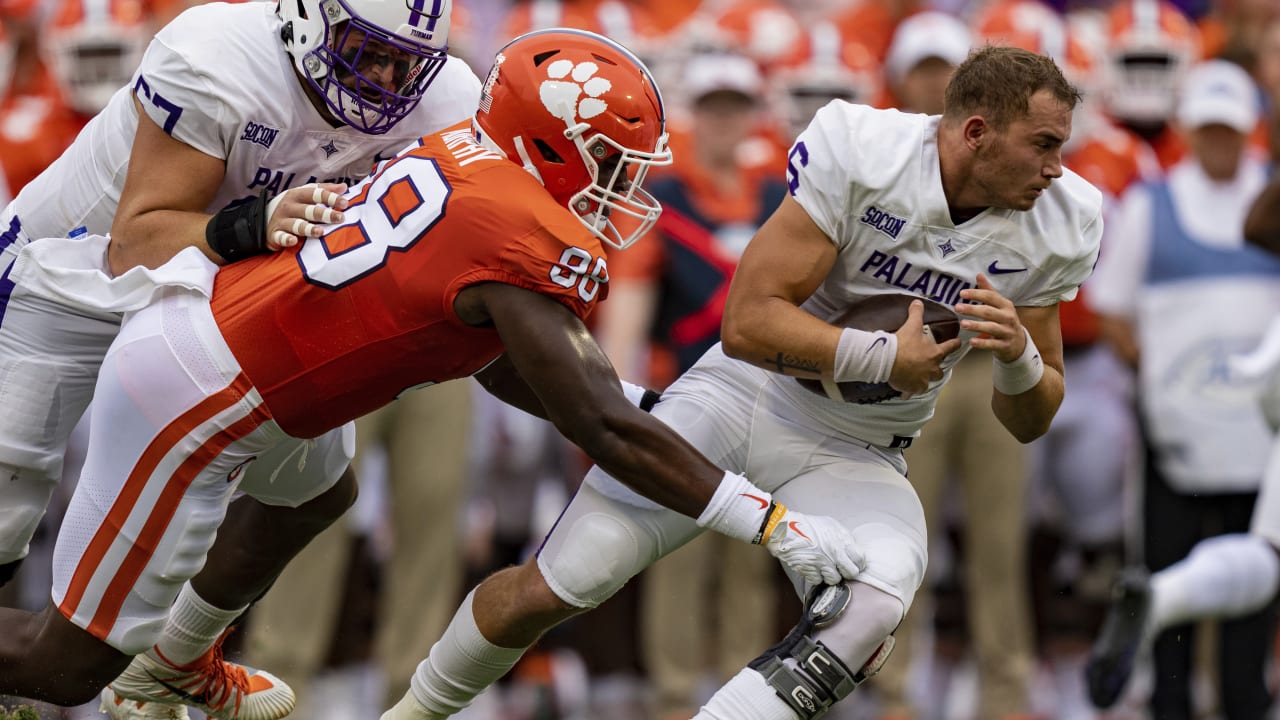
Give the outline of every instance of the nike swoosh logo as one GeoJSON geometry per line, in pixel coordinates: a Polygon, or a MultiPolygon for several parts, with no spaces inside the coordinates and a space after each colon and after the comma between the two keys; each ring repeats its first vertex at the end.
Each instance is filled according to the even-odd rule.
{"type": "Polygon", "coordinates": [[[183,689],[171,684],[149,672],[148,676],[152,678],[153,680],[178,697],[188,702],[198,706],[211,707],[211,703],[210,699],[205,692],[194,694],[188,692],[183,689]]]}
{"type": "Polygon", "coordinates": [[[741,496],[754,500],[759,503],[761,509],[766,509],[769,503],[764,499],[760,497],[742,492],[741,496]]]}
{"type": "Polygon", "coordinates": [[[993,275],[1017,273],[1020,272],[1025,272],[1028,268],[1002,268],[997,266],[997,261],[992,261],[988,268],[988,273],[993,275]]]}
{"type": "Polygon", "coordinates": [[[875,339],[872,344],[867,350],[866,353],[869,353],[873,350],[878,346],[887,342],[887,337],[881,336],[875,339]]]}
{"type": "Polygon", "coordinates": [[[384,161],[392,159],[397,156],[394,153],[387,156],[383,156],[380,152],[376,152],[374,156],[373,161],[375,165],[384,161]]]}
{"type": "Polygon", "coordinates": [[[791,521],[788,525],[791,531],[792,531],[809,541],[812,542],[812,539],[800,530],[797,521],[791,521]]]}

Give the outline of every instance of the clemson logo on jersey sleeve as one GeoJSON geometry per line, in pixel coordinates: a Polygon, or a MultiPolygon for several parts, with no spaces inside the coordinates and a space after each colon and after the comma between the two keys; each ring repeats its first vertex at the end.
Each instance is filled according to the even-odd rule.
{"type": "Polygon", "coordinates": [[[548,79],[542,82],[539,89],[539,96],[545,108],[554,116],[571,124],[598,116],[607,110],[607,102],[599,97],[611,89],[612,83],[606,78],[595,76],[600,67],[594,62],[584,61],[576,64],[569,59],[553,61],[547,68],[548,79]]]}

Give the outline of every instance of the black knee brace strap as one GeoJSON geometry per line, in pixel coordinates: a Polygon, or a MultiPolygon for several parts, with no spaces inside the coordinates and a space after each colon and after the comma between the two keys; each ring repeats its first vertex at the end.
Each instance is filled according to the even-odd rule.
{"type": "Polygon", "coordinates": [[[762,656],[751,663],[750,667],[760,673],[777,694],[804,720],[813,720],[822,716],[831,706],[851,693],[857,685],[854,674],[821,643],[803,635],[797,635],[784,654],[762,656]],[[798,666],[792,667],[783,661],[788,657],[794,659],[798,666]]]}
{"type": "Polygon", "coordinates": [[[784,639],[751,662],[748,667],[759,672],[780,697],[804,720],[814,720],[824,715],[831,706],[848,695],[870,675],[853,672],[823,644],[812,637],[816,629],[829,625],[847,609],[851,593],[846,584],[820,586],[811,593],[801,620],[784,639]],[[785,659],[793,659],[794,665],[786,663],[785,659]]]}
{"type": "Polygon", "coordinates": [[[894,639],[890,634],[856,673],[851,671],[840,658],[813,637],[814,631],[832,625],[847,609],[851,599],[851,591],[846,583],[819,586],[811,593],[799,624],[779,643],[751,662],[748,667],[759,672],[780,697],[804,720],[814,720],[824,715],[829,708],[879,671],[893,649],[894,639]]]}

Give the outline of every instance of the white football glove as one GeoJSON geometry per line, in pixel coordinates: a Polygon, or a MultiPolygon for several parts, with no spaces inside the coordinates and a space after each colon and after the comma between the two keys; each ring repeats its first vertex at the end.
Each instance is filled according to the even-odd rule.
{"type": "Polygon", "coordinates": [[[811,584],[836,584],[843,580],[853,580],[866,566],[865,556],[853,534],[843,525],[829,516],[807,515],[788,509],[764,545],[768,551],[788,568],[798,574],[811,584]]]}

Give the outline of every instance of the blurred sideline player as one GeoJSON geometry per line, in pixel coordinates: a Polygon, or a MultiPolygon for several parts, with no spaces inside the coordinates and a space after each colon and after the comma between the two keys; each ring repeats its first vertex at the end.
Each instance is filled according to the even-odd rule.
{"type": "Polygon", "coordinates": [[[769,71],[769,81],[772,91],[772,105],[785,132],[786,143],[783,152],[808,124],[819,109],[834,99],[876,107],[885,107],[886,96],[880,64],[868,49],[859,42],[843,36],[835,23],[823,20],[810,25],[791,53],[769,71]]]}
{"type": "MultiPolygon", "coordinates": [[[[834,102],[821,111],[791,149],[787,174],[790,194],[751,241],[737,269],[726,303],[721,342],[665,392],[652,412],[724,465],[752,473],[783,501],[835,515],[859,541],[867,563],[854,582],[820,586],[792,574],[797,591],[811,598],[804,619],[788,637],[730,680],[700,711],[696,720],[788,720],[817,718],[880,668],[892,647],[891,634],[909,607],[926,562],[924,518],[900,453],[924,425],[962,345],[994,351],[992,409],[1014,436],[1025,442],[1044,433],[1063,395],[1057,308],[1092,270],[1101,231],[1101,195],[1059,163],[1078,95],[1050,60],[1019,50],[996,48],[973,53],[952,79],[942,119],[834,102]],[[920,302],[912,303],[908,321],[894,334],[828,325],[859,299],[912,289],[951,305],[964,317],[961,338],[939,344],[922,332],[920,302]],[[789,376],[888,383],[907,398],[855,406],[809,390],[789,376]]],[[[489,577],[466,599],[443,637],[415,673],[411,691],[383,720],[437,720],[457,712],[506,671],[548,627],[599,604],[636,573],[702,532],[695,523],[646,500],[595,468],[533,561],[489,577]]]]}
{"type": "MultiPolygon", "coordinates": [[[[156,265],[184,247],[195,246],[220,263],[287,245],[319,231],[311,222],[341,217],[329,208],[346,181],[367,174],[377,157],[389,157],[425,131],[446,127],[470,115],[480,83],[462,62],[445,62],[449,3],[439,1],[421,12],[358,0],[307,0],[276,7],[266,3],[193,7],[157,34],[134,77],[86,127],[71,147],[0,213],[0,306],[5,312],[0,341],[0,467],[11,480],[0,489],[0,565],[9,577],[20,561],[56,482],[68,434],[89,401],[97,370],[120,321],[71,281],[53,281],[47,288],[13,287],[8,267],[28,238],[92,235],[96,241],[67,246],[65,259],[91,274],[102,271],[105,255],[116,273],[137,264],[156,265]],[[321,187],[288,189],[322,179],[321,187]],[[100,236],[115,231],[109,248],[100,236]]],[[[354,478],[342,473],[351,454],[350,437],[339,429],[314,443],[299,443],[250,468],[246,488],[298,475],[327,480],[314,497],[283,500],[264,495],[237,503],[205,570],[209,577],[183,593],[154,671],[221,717],[277,717],[292,705],[292,693],[262,674],[246,680],[243,670],[222,664],[216,638],[307,540],[344,511],[354,496],[354,478]]],[[[68,643],[89,643],[93,650],[58,657],[64,669],[51,684],[42,659],[26,653],[27,663],[0,673],[4,691],[17,693],[36,685],[54,701],[72,702],[101,687],[138,648],[122,645],[103,657],[100,624],[90,636],[67,624],[50,607],[41,621],[72,632],[68,643]]],[[[139,701],[180,699],[172,691],[140,685],[141,675],[123,689],[139,701]]],[[[107,564],[97,573],[98,583],[109,583],[115,568],[107,564]]],[[[23,634],[14,634],[7,652],[19,653],[23,634]]],[[[60,610],[68,617],[82,612],[73,601],[60,610]]]]}
{"type": "Polygon", "coordinates": [[[1135,567],[1119,576],[1112,603],[1086,668],[1090,697],[1100,709],[1120,699],[1140,651],[1154,643],[1156,677],[1150,707],[1155,716],[1186,717],[1192,704],[1188,678],[1196,632],[1183,624],[1202,617],[1233,618],[1220,626],[1218,656],[1222,707],[1226,718],[1259,718],[1272,703],[1263,670],[1272,649],[1273,617],[1263,608],[1274,595],[1280,573],[1275,554],[1277,497],[1268,478],[1276,472],[1275,442],[1254,402],[1262,378],[1233,366],[1229,356],[1255,346],[1280,300],[1280,261],[1247,244],[1242,233],[1249,205],[1265,185],[1266,165],[1246,147],[1257,120],[1257,89],[1244,69],[1216,59],[1191,68],[1176,115],[1193,151],[1163,182],[1136,186],[1126,195],[1098,269],[1091,301],[1114,335],[1131,335],[1119,348],[1138,369],[1140,407],[1150,450],[1143,492],[1144,558],[1154,577],[1135,567]],[[1172,320],[1185,324],[1186,331],[1171,334],[1164,331],[1172,320]]]}
{"type": "Polygon", "coordinates": [[[571,27],[599,33],[629,48],[642,58],[659,49],[653,42],[660,34],[659,27],[644,5],[620,0],[531,0],[515,4],[505,18],[500,37],[511,38],[536,30],[558,27],[571,27]]]}
{"type": "MultiPolygon", "coordinates": [[[[7,94],[8,88],[12,78],[15,47],[14,42],[5,28],[3,17],[0,17],[0,102],[7,94]]],[[[4,169],[4,163],[0,161],[0,201],[6,204],[13,198],[4,169]]]]}
{"type": "Polygon", "coordinates": [[[1186,154],[1186,143],[1172,123],[1179,88],[1190,65],[1201,57],[1200,37],[1196,26],[1173,4],[1164,0],[1123,0],[1113,5],[1107,15],[1105,53],[1102,64],[1101,97],[1104,111],[1124,128],[1138,135],[1154,152],[1161,168],[1168,170],[1186,154]]]}
{"type": "Polygon", "coordinates": [[[113,95],[131,80],[156,29],[152,25],[148,5],[141,0],[58,0],[41,36],[41,54],[68,107],[81,117],[81,126],[108,105],[113,95]]]}
{"type": "Polygon", "coordinates": [[[33,0],[17,0],[0,4],[0,21],[5,22],[5,32],[11,52],[5,78],[0,84],[6,91],[0,95],[0,161],[9,189],[15,194],[40,173],[72,142],[83,123],[68,106],[43,52],[46,6],[33,0]]]}
{"type": "Polygon", "coordinates": [[[836,14],[834,21],[844,34],[867,47],[878,60],[883,61],[886,57],[895,31],[898,25],[912,15],[928,9],[928,3],[917,0],[854,0],[848,8],[836,14]]]}

